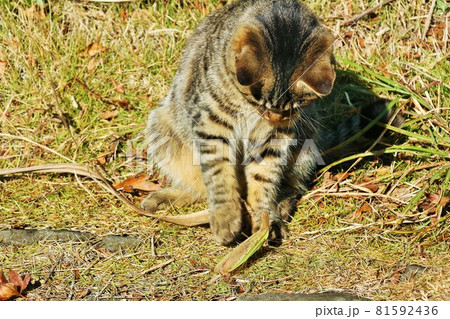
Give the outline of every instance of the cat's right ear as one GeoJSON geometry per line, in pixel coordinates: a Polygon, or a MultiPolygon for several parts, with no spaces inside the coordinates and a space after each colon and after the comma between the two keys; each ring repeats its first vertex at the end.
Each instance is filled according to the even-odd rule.
{"type": "Polygon", "coordinates": [[[229,57],[231,66],[235,73],[238,81],[242,86],[250,86],[261,80],[264,72],[264,44],[263,39],[258,30],[253,27],[246,26],[238,29],[233,38],[231,45],[231,51],[229,57]]]}

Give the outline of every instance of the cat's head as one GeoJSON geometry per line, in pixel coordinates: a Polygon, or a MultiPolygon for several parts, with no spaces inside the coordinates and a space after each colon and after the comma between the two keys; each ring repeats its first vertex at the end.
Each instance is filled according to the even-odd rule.
{"type": "Polygon", "coordinates": [[[334,36],[318,23],[310,11],[301,13],[282,12],[277,15],[270,11],[266,17],[263,16],[253,23],[246,23],[238,27],[233,36],[228,55],[228,65],[238,88],[257,109],[259,113],[272,123],[280,123],[299,116],[299,110],[309,105],[315,100],[330,93],[335,79],[335,64],[331,49],[334,36]]]}

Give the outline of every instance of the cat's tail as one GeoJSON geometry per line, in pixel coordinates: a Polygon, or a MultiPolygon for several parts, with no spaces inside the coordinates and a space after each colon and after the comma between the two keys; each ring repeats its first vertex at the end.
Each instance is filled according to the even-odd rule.
{"type": "Polygon", "coordinates": [[[362,108],[359,113],[353,115],[347,118],[336,126],[325,130],[321,135],[319,142],[326,162],[330,162],[347,155],[363,151],[364,147],[371,142],[378,138],[383,131],[383,127],[376,124],[368,129],[366,128],[373,120],[378,119],[377,123],[389,124],[398,127],[403,123],[403,117],[399,115],[395,115],[395,108],[388,109],[389,101],[385,100],[379,100],[362,108]],[[360,134],[361,136],[354,138],[354,136],[360,134]],[[365,131],[362,135],[359,133],[365,131]]]}

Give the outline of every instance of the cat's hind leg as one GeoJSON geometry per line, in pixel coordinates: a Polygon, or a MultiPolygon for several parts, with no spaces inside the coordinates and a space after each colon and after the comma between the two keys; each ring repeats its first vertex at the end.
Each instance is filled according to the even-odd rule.
{"type": "Polygon", "coordinates": [[[141,205],[143,209],[149,212],[153,212],[161,210],[172,209],[176,207],[181,207],[190,205],[197,202],[201,200],[201,197],[186,190],[181,189],[176,187],[168,187],[155,192],[150,193],[148,197],[142,201],[141,205]]]}
{"type": "Polygon", "coordinates": [[[147,151],[147,156],[149,161],[149,165],[156,165],[163,175],[169,178],[173,186],[151,193],[141,204],[142,208],[149,212],[153,212],[158,210],[171,208],[175,205],[179,207],[189,205],[204,200],[206,196],[206,190],[202,179],[200,165],[195,165],[192,147],[188,137],[183,139],[180,134],[175,117],[166,106],[155,110],[150,114],[146,134],[146,138],[148,146],[147,151]]]}

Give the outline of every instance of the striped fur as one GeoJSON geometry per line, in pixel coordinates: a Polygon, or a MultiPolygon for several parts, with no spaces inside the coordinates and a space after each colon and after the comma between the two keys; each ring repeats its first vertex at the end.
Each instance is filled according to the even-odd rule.
{"type": "Polygon", "coordinates": [[[295,208],[295,201],[307,190],[306,186],[317,164],[317,150],[302,148],[306,140],[318,141],[320,133],[313,123],[316,116],[314,100],[330,92],[335,78],[334,61],[330,49],[333,38],[306,6],[295,0],[243,0],[221,9],[206,18],[197,28],[188,41],[170,91],[159,108],[150,113],[147,129],[149,158],[174,182],[172,188],[151,194],[142,204],[145,209],[152,211],[169,204],[182,205],[207,198],[210,208],[210,223],[215,240],[223,245],[232,243],[250,219],[253,231],[259,230],[261,213],[268,210],[274,237],[286,236],[285,223],[295,208]]]}

